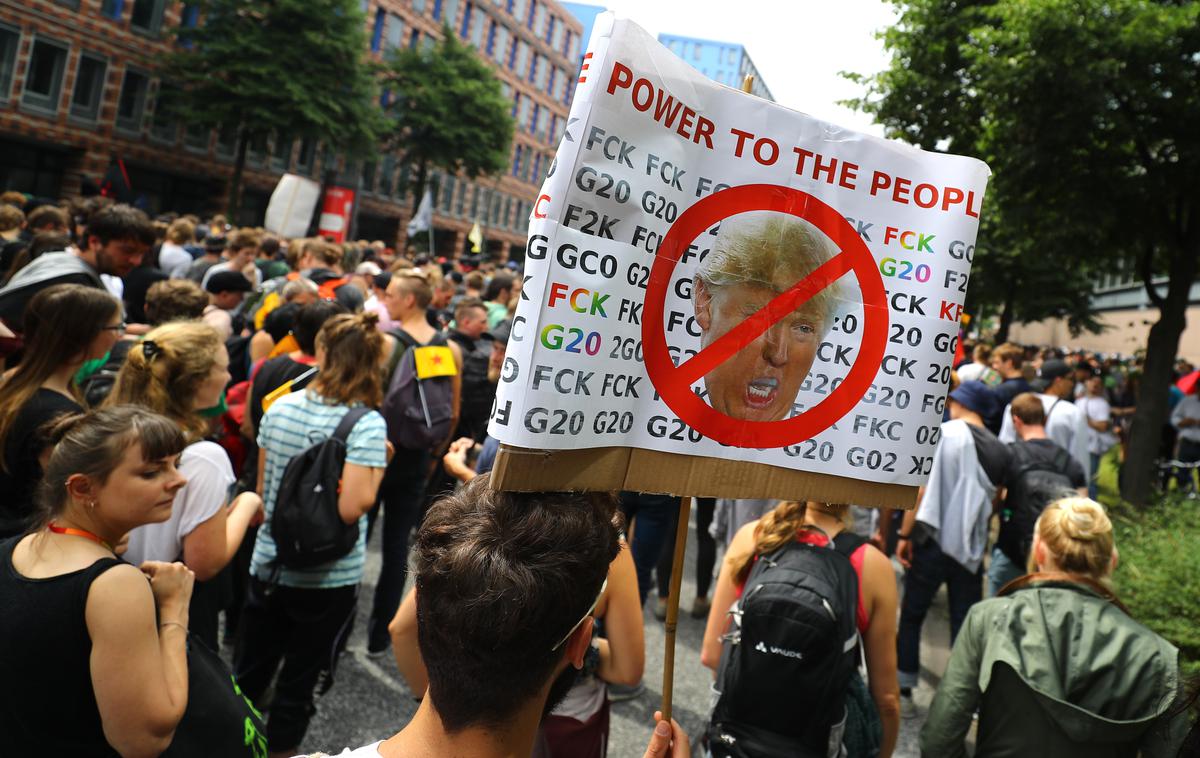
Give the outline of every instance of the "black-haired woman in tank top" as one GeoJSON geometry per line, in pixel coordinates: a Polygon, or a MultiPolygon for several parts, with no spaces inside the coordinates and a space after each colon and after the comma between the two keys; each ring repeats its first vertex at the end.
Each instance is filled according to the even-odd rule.
{"type": "Polygon", "coordinates": [[[168,519],[176,492],[186,483],[175,467],[186,440],[177,425],[164,417],[130,405],[90,414],[65,417],[50,428],[49,437],[56,445],[45,467],[40,493],[41,516],[37,527],[25,536],[0,542],[0,720],[0,737],[5,755],[118,756],[158,755],[169,745],[188,701],[186,642],[192,572],[180,563],[145,562],[140,569],[116,559],[112,548],[134,527],[168,519]]]}

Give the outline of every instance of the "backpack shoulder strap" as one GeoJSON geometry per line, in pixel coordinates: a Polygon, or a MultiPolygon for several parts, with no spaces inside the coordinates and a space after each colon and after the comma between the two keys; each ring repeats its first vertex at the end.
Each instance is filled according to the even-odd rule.
{"type": "Polygon", "coordinates": [[[372,410],[369,406],[360,406],[348,410],[339,423],[332,435],[331,438],[340,440],[344,443],[359,420],[372,410]]]}
{"type": "Polygon", "coordinates": [[[1056,398],[1049,409],[1047,411],[1045,415],[1045,425],[1048,426],[1053,412],[1058,404],[1062,402],[1062,398],[1056,398]]]}
{"type": "Polygon", "coordinates": [[[869,540],[854,532],[844,529],[832,539],[834,548],[848,558],[851,558],[856,551],[863,546],[869,543],[869,540]]]}
{"type": "Polygon", "coordinates": [[[406,348],[418,347],[420,343],[415,338],[402,328],[396,328],[388,331],[388,333],[395,338],[406,348]]]}

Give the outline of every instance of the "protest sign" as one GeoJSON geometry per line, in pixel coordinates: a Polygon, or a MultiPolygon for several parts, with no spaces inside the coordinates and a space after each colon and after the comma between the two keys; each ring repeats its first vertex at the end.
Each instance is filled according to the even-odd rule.
{"type": "Polygon", "coordinates": [[[709,81],[634,24],[606,13],[597,20],[560,147],[530,217],[523,286],[489,431],[504,444],[493,478],[504,489],[625,489],[697,496],[781,497],[909,508],[929,473],[943,413],[988,169],[976,159],[928,152],[850,131],[709,81]]]}
{"type": "Polygon", "coordinates": [[[269,232],[290,238],[301,237],[307,233],[320,193],[320,185],[315,181],[292,174],[284,174],[280,179],[270,199],[264,218],[264,228],[269,232]]]}

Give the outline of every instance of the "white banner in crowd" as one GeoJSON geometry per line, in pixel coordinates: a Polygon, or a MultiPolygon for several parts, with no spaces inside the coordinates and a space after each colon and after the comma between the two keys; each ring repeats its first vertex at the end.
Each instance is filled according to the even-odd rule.
{"type": "Polygon", "coordinates": [[[635,24],[606,14],[597,19],[561,144],[530,219],[522,297],[512,330],[490,432],[507,445],[550,450],[617,446],[746,461],[884,483],[919,486],[928,476],[941,422],[988,170],[979,160],[929,152],[863,135],[715,83],[675,56],[635,24]]]}

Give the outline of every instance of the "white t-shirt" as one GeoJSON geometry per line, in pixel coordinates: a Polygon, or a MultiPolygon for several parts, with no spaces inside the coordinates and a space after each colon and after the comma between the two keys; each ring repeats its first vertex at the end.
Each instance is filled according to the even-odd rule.
{"type": "Polygon", "coordinates": [[[194,261],[193,257],[183,247],[171,242],[167,241],[161,245],[159,256],[159,268],[171,278],[185,278],[188,271],[194,261]]]}
{"type": "MultiPolygon", "coordinates": [[[[1047,437],[1068,451],[1085,471],[1090,471],[1090,454],[1088,448],[1088,426],[1083,411],[1071,402],[1052,395],[1038,393],[1047,416],[1045,427],[1047,437]]],[[[1017,438],[1011,415],[1011,403],[1004,410],[1001,432],[998,436],[1001,441],[1007,443],[1015,442],[1017,438]]]]}
{"type": "MultiPolygon", "coordinates": [[[[1076,400],[1077,406],[1082,408],[1088,420],[1096,422],[1111,422],[1111,411],[1109,403],[1105,398],[1097,396],[1086,396],[1076,400]]],[[[1089,425],[1088,430],[1088,442],[1089,452],[1095,456],[1100,456],[1107,452],[1117,441],[1115,435],[1110,431],[1098,431],[1089,425]]]]}
{"type": "Polygon", "coordinates": [[[176,495],[170,518],[163,522],[144,525],[133,530],[130,534],[129,547],[123,558],[136,566],[145,560],[178,561],[183,555],[183,539],[217,512],[227,502],[230,486],[236,481],[229,458],[223,447],[209,441],[201,441],[188,446],[182,453],[179,469],[188,482],[176,495]]]}
{"type": "Polygon", "coordinates": [[[1200,396],[1193,393],[1185,396],[1177,403],[1170,416],[1170,422],[1179,432],[1179,438],[1191,442],[1200,442],[1200,426],[1194,425],[1180,428],[1179,423],[1185,419],[1200,419],[1200,396]]]}

